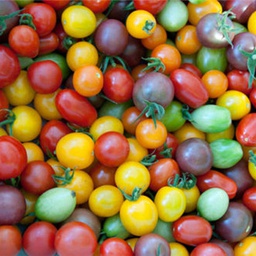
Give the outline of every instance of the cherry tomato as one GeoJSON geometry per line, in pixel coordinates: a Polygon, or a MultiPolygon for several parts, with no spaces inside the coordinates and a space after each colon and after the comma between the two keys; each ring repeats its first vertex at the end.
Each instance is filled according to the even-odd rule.
{"type": "Polygon", "coordinates": [[[0,228],[0,254],[3,255],[16,255],[18,254],[22,247],[22,238],[23,240],[21,233],[18,228],[12,225],[1,225],[0,228]]]}
{"type": "Polygon", "coordinates": [[[157,1],[151,0],[136,0],[132,2],[134,2],[134,5],[135,9],[140,10],[140,9],[145,10],[153,14],[154,15],[160,12],[164,7],[167,2],[167,0],[161,0],[157,1]]]}
{"type": "Polygon", "coordinates": [[[83,134],[85,133],[75,132],[71,132],[61,137],[58,141],[56,147],[56,154],[57,158],[61,164],[65,167],[68,167],[72,169],[76,168],[81,169],[83,169],[89,166],[93,163],[94,159],[94,152],[93,154],[94,146],[94,142],[89,135],[83,134]]]}
{"type": "Polygon", "coordinates": [[[86,255],[93,255],[96,250],[97,246],[97,238],[95,234],[90,226],[84,223],[77,221],[72,221],[65,224],[59,228],[55,235],[54,245],[56,250],[57,254],[65,256],[86,255]]]}
{"type": "Polygon", "coordinates": [[[44,36],[41,36],[39,39],[39,51],[38,55],[42,55],[47,54],[53,52],[58,48],[59,44],[59,39],[58,35],[54,32],[50,32],[50,33],[44,36]]]}
{"type": "Polygon", "coordinates": [[[2,180],[4,180],[17,177],[21,174],[25,167],[27,163],[27,156],[26,151],[21,142],[20,142],[16,139],[8,135],[4,135],[0,137],[0,153],[1,151],[0,158],[1,159],[0,178],[2,180]]]}
{"type": "Polygon", "coordinates": [[[149,186],[150,180],[150,176],[147,168],[142,164],[138,162],[134,161],[127,161],[120,165],[117,169],[115,173],[115,182],[117,187],[126,194],[131,196],[133,192],[136,187],[141,189],[141,193],[145,192],[149,186]]]}
{"type": "Polygon", "coordinates": [[[120,211],[120,208],[124,200],[123,196],[121,192],[116,186],[110,185],[103,185],[93,190],[91,194],[90,195],[88,203],[89,207],[89,208],[96,216],[103,217],[108,217],[112,216],[116,214],[120,211]]]}
{"type": "Polygon", "coordinates": [[[187,215],[181,217],[173,223],[173,236],[176,241],[190,246],[196,246],[203,243],[209,242],[213,233],[211,225],[208,221],[201,217],[196,215],[187,215]]]}
{"type": "Polygon", "coordinates": [[[139,144],[139,143],[136,138],[130,137],[132,138],[127,138],[129,145],[130,150],[129,151],[128,158],[127,156],[126,161],[135,161],[139,162],[143,160],[143,158],[147,156],[148,154],[148,150],[139,144]]]}
{"type": "Polygon", "coordinates": [[[176,242],[170,242],[169,245],[170,243],[171,255],[174,256],[189,256],[189,253],[187,249],[183,244],[176,242]]]}
{"type": "Polygon", "coordinates": [[[0,60],[1,58],[0,67],[1,71],[0,78],[0,88],[2,88],[14,82],[17,78],[18,77],[21,70],[21,68],[18,57],[17,56],[13,50],[6,46],[2,45],[0,45],[0,60]]]}
{"type": "Polygon", "coordinates": [[[207,242],[209,243],[204,243],[197,246],[193,249],[190,255],[193,256],[203,256],[201,255],[207,256],[211,256],[213,254],[220,255],[218,256],[223,256],[227,255],[225,251],[218,245],[213,243],[207,242]]]}
{"type": "Polygon", "coordinates": [[[35,2],[28,4],[23,8],[22,13],[23,14],[29,14],[32,16],[33,20],[33,24],[35,25],[37,34],[40,36],[38,37],[44,36],[50,33],[54,28],[56,24],[57,19],[57,15],[53,7],[48,4],[44,3],[38,3],[35,2]]]}
{"type": "Polygon", "coordinates": [[[153,33],[156,28],[156,20],[153,14],[145,10],[133,10],[128,16],[126,20],[126,27],[127,29],[129,34],[134,37],[137,38],[141,39],[149,37],[153,33]]]}
{"type": "Polygon", "coordinates": [[[77,38],[82,38],[86,37],[90,35],[95,31],[96,27],[96,19],[95,15],[92,10],[91,11],[88,7],[81,5],[71,5],[64,9],[61,16],[61,21],[64,29],[67,34],[72,37],[77,38]]]}
{"type": "Polygon", "coordinates": [[[70,2],[69,0],[63,0],[59,1],[51,0],[44,0],[41,2],[43,2],[51,6],[56,10],[59,10],[67,6],[70,2]]]}
{"type": "Polygon", "coordinates": [[[256,34],[256,30],[254,25],[252,24],[255,24],[256,20],[256,11],[254,11],[249,17],[247,23],[248,31],[254,34],[256,34]]]}
{"type": "Polygon", "coordinates": [[[102,13],[109,7],[111,0],[100,0],[94,1],[86,0],[82,0],[84,6],[88,7],[88,8],[96,14],[97,13],[102,13]]]}
{"type": "Polygon", "coordinates": [[[26,151],[27,157],[27,163],[37,160],[44,161],[44,153],[40,146],[33,142],[26,142],[22,143],[26,151]]]}
{"type": "Polygon", "coordinates": [[[9,107],[9,101],[5,92],[1,89],[0,90],[0,122],[4,120],[8,114],[8,111],[7,111],[9,107]]]}
{"type": "Polygon", "coordinates": [[[242,201],[245,206],[250,210],[255,212],[256,210],[256,187],[254,186],[252,187],[251,187],[245,190],[245,191],[242,197],[242,201]]]}
{"type": "Polygon", "coordinates": [[[39,61],[35,62],[29,66],[27,73],[29,82],[30,82],[32,88],[38,93],[42,93],[46,94],[48,93],[52,93],[59,89],[63,78],[61,69],[57,63],[51,60],[41,60],[43,61],[39,61]]]}
{"type": "Polygon", "coordinates": [[[57,231],[57,228],[52,224],[48,222],[42,221],[37,221],[39,222],[35,222],[28,226],[23,235],[23,238],[22,243],[24,251],[29,255],[37,254],[38,253],[44,255],[42,254],[49,255],[54,255],[56,252],[54,245],[55,235],[57,231]]]}
{"type": "Polygon", "coordinates": [[[116,237],[114,238],[108,238],[105,240],[103,242],[100,246],[100,255],[102,256],[106,256],[111,255],[116,256],[121,255],[126,256],[130,256],[134,255],[132,250],[128,243],[124,240],[120,238],[116,237]]]}
{"type": "Polygon", "coordinates": [[[253,256],[255,252],[256,248],[256,238],[253,236],[249,236],[243,239],[235,245],[234,250],[234,256],[253,256]]]}
{"type": "Polygon", "coordinates": [[[39,36],[35,30],[31,27],[27,25],[20,25],[12,28],[9,34],[8,38],[8,42],[10,46],[15,52],[21,56],[26,57],[33,58],[37,56],[39,52],[40,41],[39,40],[39,36]]]}
{"type": "Polygon", "coordinates": [[[25,105],[27,105],[32,102],[35,96],[35,92],[33,88],[32,88],[28,79],[27,71],[23,70],[21,70],[17,78],[14,82],[7,86],[3,88],[3,90],[9,102],[12,106],[25,105]]]}

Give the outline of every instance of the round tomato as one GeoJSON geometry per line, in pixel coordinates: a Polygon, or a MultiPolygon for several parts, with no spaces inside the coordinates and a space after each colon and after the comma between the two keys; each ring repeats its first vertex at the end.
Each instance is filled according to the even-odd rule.
{"type": "Polygon", "coordinates": [[[44,153],[42,149],[39,145],[34,142],[25,142],[23,143],[22,143],[26,151],[27,157],[27,163],[28,163],[35,160],[39,160],[44,161],[44,153]]]}
{"type": "Polygon", "coordinates": [[[64,9],[61,16],[61,21],[64,29],[67,34],[72,37],[77,38],[82,38],[86,37],[90,35],[95,31],[96,27],[96,19],[95,15],[92,10],[91,11],[88,7],[81,5],[71,5],[64,9]]]}
{"type": "Polygon", "coordinates": [[[141,236],[145,234],[149,233],[153,231],[157,224],[158,218],[158,212],[156,207],[153,201],[148,197],[144,195],[140,195],[139,198],[134,198],[136,199],[129,201],[131,200],[126,199],[121,206],[120,211],[120,215],[121,221],[128,232],[135,236],[141,236]]]}
{"type": "Polygon", "coordinates": [[[134,37],[137,38],[141,39],[149,37],[153,33],[156,28],[156,20],[153,14],[145,10],[133,10],[128,16],[126,20],[126,27],[127,29],[129,34],[134,37]]]}
{"type": "Polygon", "coordinates": [[[110,185],[103,185],[93,190],[89,197],[88,204],[90,209],[96,216],[103,217],[109,217],[114,215],[118,213],[124,200],[123,196],[121,192],[116,186],[110,185]]]}
{"type": "Polygon", "coordinates": [[[120,165],[117,169],[115,173],[115,181],[116,185],[120,190],[126,194],[131,196],[134,191],[136,187],[141,189],[141,193],[145,192],[149,186],[150,180],[150,176],[147,168],[142,164],[138,162],[134,161],[127,161],[120,165]]]}
{"type": "Polygon", "coordinates": [[[90,226],[84,223],[77,221],[72,221],[65,224],[59,228],[55,235],[54,245],[56,250],[57,254],[65,256],[86,255],[93,255],[96,250],[97,246],[97,238],[94,232],[90,226]]]}
{"type": "Polygon", "coordinates": [[[243,239],[235,245],[234,250],[234,256],[253,256],[255,252],[256,248],[256,237],[252,236],[249,236],[243,239]]]}
{"type": "Polygon", "coordinates": [[[128,158],[127,156],[126,161],[135,161],[139,162],[143,160],[143,158],[147,156],[148,154],[148,150],[139,144],[139,143],[136,138],[130,137],[132,138],[127,138],[129,145],[130,150],[129,151],[128,158]]]}

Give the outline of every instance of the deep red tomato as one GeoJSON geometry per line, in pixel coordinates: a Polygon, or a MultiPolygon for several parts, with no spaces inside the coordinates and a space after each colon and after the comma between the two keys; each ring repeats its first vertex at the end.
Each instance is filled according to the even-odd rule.
{"type": "Polygon", "coordinates": [[[152,164],[148,169],[149,169],[150,177],[150,183],[149,188],[154,191],[158,191],[161,187],[166,186],[167,186],[168,182],[169,179],[174,178],[175,174],[180,174],[180,170],[178,165],[176,161],[174,159],[168,158],[163,158],[152,164]]]}
{"type": "Polygon", "coordinates": [[[69,133],[73,131],[62,121],[60,120],[51,120],[46,123],[43,126],[39,136],[40,145],[45,154],[51,153],[53,155],[56,148],[57,142],[58,142],[60,138],[69,133]]]}
{"type": "Polygon", "coordinates": [[[256,113],[249,113],[241,119],[240,120],[236,128],[236,138],[239,143],[243,146],[247,146],[252,147],[256,146],[256,128],[255,130],[256,124],[256,113]]]}
{"type": "Polygon", "coordinates": [[[129,244],[124,240],[120,238],[116,237],[111,237],[113,238],[107,238],[100,246],[100,255],[103,256],[110,256],[108,255],[117,256],[121,256],[119,255],[126,256],[132,256],[134,255],[132,250],[129,244]]]}
{"type": "Polygon", "coordinates": [[[26,57],[33,58],[37,56],[39,52],[39,47],[40,43],[39,41],[39,37],[36,31],[31,27],[27,25],[19,25],[14,27],[13,27],[10,32],[8,38],[8,42],[11,48],[19,55],[23,57],[26,57]]]}
{"type": "Polygon", "coordinates": [[[203,192],[210,188],[217,187],[222,189],[226,191],[230,199],[234,198],[236,196],[237,190],[237,185],[235,181],[222,173],[218,171],[214,170],[211,170],[206,173],[197,177],[197,185],[200,191],[203,192]]]}
{"type": "Polygon", "coordinates": [[[178,100],[192,108],[197,108],[200,106],[204,105],[207,101],[209,97],[207,90],[202,81],[198,76],[188,70],[179,68],[175,70],[171,73],[170,78],[173,83],[175,90],[175,95],[178,100]]]}
{"type": "Polygon", "coordinates": [[[153,14],[154,15],[160,12],[165,6],[167,2],[167,0],[157,0],[159,1],[151,0],[133,0],[135,9],[139,10],[140,9],[145,10],[153,14]]]}
{"type": "Polygon", "coordinates": [[[246,189],[242,197],[242,201],[245,206],[250,210],[254,212],[256,212],[256,188],[255,186],[250,188],[246,189]]]}
{"type": "Polygon", "coordinates": [[[29,83],[30,81],[31,86],[37,93],[46,94],[52,93],[59,89],[63,79],[61,69],[57,63],[51,60],[43,60],[32,63],[29,67],[27,72],[29,83]]]}
{"type": "Polygon", "coordinates": [[[94,106],[90,103],[88,99],[82,96],[75,91],[71,89],[62,89],[57,95],[55,100],[56,104],[56,106],[62,117],[69,122],[78,126],[85,127],[89,127],[97,118],[97,112],[94,106]]]}
{"type": "Polygon", "coordinates": [[[176,241],[190,246],[196,246],[200,244],[209,242],[212,236],[212,229],[211,225],[208,221],[201,217],[196,215],[187,215],[179,218],[177,221],[173,222],[173,236],[176,241]]]}
{"type": "Polygon", "coordinates": [[[83,255],[92,256],[96,250],[97,246],[97,239],[95,234],[92,228],[88,225],[82,222],[72,221],[65,224],[59,228],[55,236],[55,240],[54,244],[58,255],[67,256],[72,256],[83,255]]]}
{"type": "Polygon", "coordinates": [[[56,185],[53,178],[52,177],[55,173],[53,167],[47,162],[40,160],[35,160],[28,163],[22,173],[20,177],[20,182],[22,187],[27,191],[33,194],[38,195],[42,194],[44,192],[52,188],[56,185]]]}
{"type": "Polygon", "coordinates": [[[21,174],[25,167],[27,163],[27,155],[26,151],[21,142],[14,138],[14,137],[8,135],[4,135],[0,137],[0,164],[1,162],[0,169],[0,180],[4,180],[17,177],[21,174]]]}
{"type": "Polygon", "coordinates": [[[213,255],[224,256],[228,255],[226,253],[219,245],[212,243],[208,242],[210,243],[204,243],[197,246],[193,249],[190,255],[191,256],[211,256],[213,255]]]}
{"type": "Polygon", "coordinates": [[[6,117],[8,113],[8,112],[4,110],[9,108],[9,102],[7,97],[3,91],[1,89],[0,91],[0,122],[4,120],[6,117]]]}
{"type": "Polygon", "coordinates": [[[185,69],[191,72],[200,77],[202,77],[202,73],[200,69],[195,65],[192,63],[188,63],[184,62],[186,63],[182,63],[180,67],[181,68],[185,69]]]}
{"type": "Polygon", "coordinates": [[[246,94],[247,95],[249,95],[253,88],[256,87],[256,83],[255,80],[250,88],[248,82],[249,81],[249,77],[250,75],[248,71],[245,71],[234,69],[227,73],[228,83],[228,89],[231,90],[235,90],[240,91],[246,94]]]}
{"type": "Polygon", "coordinates": [[[50,5],[45,3],[39,3],[33,2],[31,3],[26,5],[23,9],[21,13],[24,14],[29,14],[32,16],[33,20],[33,24],[34,24],[36,28],[36,32],[38,33],[39,37],[44,36],[50,33],[54,28],[56,24],[57,19],[57,15],[54,8],[50,5]]]}
{"type": "Polygon", "coordinates": [[[102,90],[103,92],[108,98],[117,103],[122,103],[127,101],[131,99],[134,85],[134,81],[132,77],[129,73],[128,71],[123,68],[117,67],[116,67],[108,69],[104,75],[104,85],[102,90]]]}
{"type": "Polygon", "coordinates": [[[49,222],[43,221],[39,221],[31,224],[28,227],[23,234],[23,238],[22,243],[24,251],[29,255],[55,255],[56,251],[54,247],[55,233],[56,235],[57,229],[54,225],[49,222]]]}
{"type": "Polygon", "coordinates": [[[2,45],[0,45],[0,71],[1,69],[0,76],[0,88],[2,88],[8,85],[9,85],[15,81],[19,75],[21,70],[21,68],[18,57],[17,56],[13,50],[6,46],[2,45]]]}
{"type": "Polygon", "coordinates": [[[22,237],[21,233],[19,229],[13,225],[1,225],[0,228],[0,255],[18,255],[18,254],[22,247],[22,237]]]}
{"type": "Polygon", "coordinates": [[[103,133],[95,142],[94,152],[96,157],[99,161],[100,162],[106,166],[111,167],[116,167],[123,163],[126,159],[128,157],[129,151],[130,150],[129,143],[126,137],[122,134],[118,132],[112,131],[111,131],[103,133]]]}
{"type": "Polygon", "coordinates": [[[87,0],[82,0],[83,5],[87,7],[92,11],[95,13],[101,13],[105,11],[109,6],[111,2],[111,0],[99,0],[95,1],[87,0]]]}
{"type": "Polygon", "coordinates": [[[50,32],[50,33],[44,36],[40,37],[39,42],[40,40],[39,49],[39,53],[37,54],[41,55],[50,53],[54,51],[58,48],[59,44],[59,38],[57,34],[53,32],[50,32]]]}

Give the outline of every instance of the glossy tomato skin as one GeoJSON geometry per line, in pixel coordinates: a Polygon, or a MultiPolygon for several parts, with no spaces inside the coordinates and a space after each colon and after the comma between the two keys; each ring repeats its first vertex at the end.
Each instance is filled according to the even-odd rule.
{"type": "Polygon", "coordinates": [[[0,137],[0,153],[1,151],[0,158],[1,165],[0,170],[0,180],[5,180],[18,177],[21,174],[25,167],[27,163],[27,156],[26,151],[21,142],[20,142],[16,139],[15,138],[8,135],[5,135],[0,137]]]}
{"type": "Polygon", "coordinates": [[[48,190],[54,187],[55,187],[55,183],[52,177],[55,173],[54,170],[50,164],[44,161],[40,160],[36,160],[28,163],[22,173],[20,177],[21,177],[21,184],[23,188],[27,191],[36,195],[39,195],[48,190]],[[43,179],[41,178],[44,177],[43,179]]]}
{"type": "Polygon", "coordinates": [[[145,10],[149,12],[154,15],[160,12],[165,6],[167,2],[167,0],[161,0],[157,1],[151,0],[135,0],[134,3],[134,5],[135,9],[139,10],[140,9],[145,10]]]}
{"type": "Polygon", "coordinates": [[[1,58],[0,67],[1,72],[0,77],[0,88],[2,88],[14,82],[17,78],[18,77],[21,70],[21,67],[17,56],[13,50],[6,46],[2,45],[0,45],[0,60],[1,58]]]}
{"type": "Polygon", "coordinates": [[[243,146],[249,146],[251,147],[256,146],[256,132],[255,128],[256,122],[256,113],[249,113],[241,119],[240,120],[237,126],[236,131],[236,138],[239,143],[243,146]]]}
{"type": "Polygon", "coordinates": [[[207,256],[216,255],[221,256],[225,256],[227,255],[225,251],[218,245],[213,243],[207,242],[209,243],[204,243],[197,246],[193,249],[190,255],[191,256],[198,256],[202,255],[207,256]]]}
{"type": "Polygon", "coordinates": [[[40,145],[45,154],[50,153],[52,153],[53,154],[56,148],[57,143],[61,137],[73,131],[62,121],[60,120],[50,120],[43,126],[39,136],[40,145]]]}
{"type": "Polygon", "coordinates": [[[44,36],[50,33],[54,28],[56,24],[57,18],[57,17],[56,13],[54,9],[51,5],[44,3],[31,3],[26,5],[22,11],[22,13],[26,13],[32,15],[33,19],[33,22],[36,28],[37,34],[38,32],[39,37],[44,36]]]}
{"type": "Polygon", "coordinates": [[[248,188],[244,193],[242,197],[242,201],[245,206],[250,210],[256,212],[256,187],[250,187],[252,188],[248,188]]]}
{"type": "Polygon", "coordinates": [[[83,127],[87,127],[91,125],[97,118],[97,111],[89,101],[89,100],[79,94],[75,91],[71,89],[64,89],[58,93],[55,100],[58,111],[59,111],[63,118],[72,123],[79,126],[83,127]]]}
{"type": "Polygon", "coordinates": [[[28,226],[23,235],[23,239],[22,242],[24,250],[28,255],[38,254],[43,255],[53,255],[57,252],[56,251],[54,247],[54,243],[55,235],[57,231],[57,229],[52,223],[44,221],[37,221],[39,222],[35,222],[28,226]]]}
{"type": "Polygon", "coordinates": [[[211,241],[210,240],[212,236],[212,229],[211,225],[208,221],[201,217],[196,215],[188,215],[180,217],[177,221],[174,222],[172,227],[173,229],[173,236],[175,240],[189,246],[196,246],[202,243],[207,243],[205,242],[211,241]]]}
{"type": "Polygon", "coordinates": [[[185,104],[186,104],[192,108],[197,108],[200,106],[204,105],[207,101],[209,96],[207,91],[201,79],[196,75],[187,70],[183,69],[176,69],[171,73],[170,78],[173,83],[175,90],[175,97],[185,104]]]}
{"type": "Polygon", "coordinates": [[[114,238],[107,238],[100,246],[100,255],[103,256],[113,255],[114,256],[120,255],[127,256],[132,256],[134,255],[132,250],[128,243],[124,240],[120,238],[116,237],[112,237],[114,238]]]}
{"type": "Polygon", "coordinates": [[[128,71],[123,68],[117,67],[113,67],[106,71],[104,75],[104,83],[102,91],[108,98],[117,103],[123,103],[131,99],[134,85],[134,82],[132,77],[129,73],[128,71]]]}
{"type": "Polygon", "coordinates": [[[50,53],[54,51],[58,48],[59,44],[59,38],[57,34],[53,32],[50,32],[50,33],[46,35],[39,38],[39,53],[37,54],[41,55],[50,53]]]}
{"type": "Polygon", "coordinates": [[[197,176],[197,185],[201,193],[211,188],[216,187],[220,188],[226,191],[230,199],[234,198],[236,196],[237,190],[237,184],[233,180],[222,173],[218,171],[214,170],[209,170],[209,171],[202,175],[197,176]]]}
{"type": "Polygon", "coordinates": [[[9,102],[7,97],[3,90],[0,90],[0,121],[3,121],[6,117],[8,113],[6,112],[8,111],[4,111],[4,109],[8,109],[9,107],[9,102]]]}

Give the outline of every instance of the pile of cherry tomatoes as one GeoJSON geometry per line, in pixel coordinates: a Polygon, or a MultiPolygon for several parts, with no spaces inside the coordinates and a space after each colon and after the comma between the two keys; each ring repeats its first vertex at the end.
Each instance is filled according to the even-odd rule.
{"type": "Polygon", "coordinates": [[[191,0],[187,1],[179,0],[5,0],[0,3],[0,255],[9,256],[19,255],[100,256],[154,256],[253,256],[256,251],[256,83],[255,77],[256,57],[256,0],[191,0]]]}

